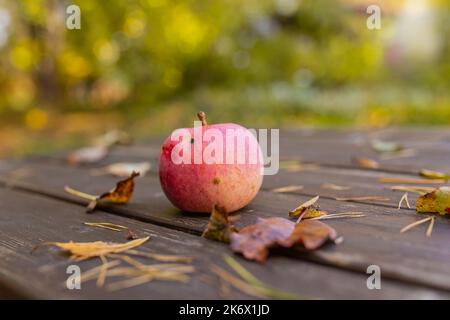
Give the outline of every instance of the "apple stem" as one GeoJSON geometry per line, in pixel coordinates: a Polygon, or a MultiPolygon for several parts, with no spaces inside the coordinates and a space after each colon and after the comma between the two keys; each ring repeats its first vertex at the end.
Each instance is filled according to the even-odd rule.
{"type": "Polygon", "coordinates": [[[202,126],[206,126],[207,125],[206,116],[205,112],[201,111],[197,113],[197,115],[198,119],[202,122],[202,126]]]}

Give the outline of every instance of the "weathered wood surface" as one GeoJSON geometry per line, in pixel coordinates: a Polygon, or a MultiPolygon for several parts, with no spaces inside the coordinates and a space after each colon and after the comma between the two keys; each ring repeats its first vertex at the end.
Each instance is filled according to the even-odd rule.
{"type": "MultiPolygon", "coordinates": [[[[403,235],[398,232],[402,227],[424,217],[408,209],[396,210],[398,202],[403,193],[390,191],[390,185],[377,182],[381,177],[418,178],[417,173],[422,168],[450,171],[450,131],[432,130],[387,130],[367,132],[343,130],[339,131],[303,131],[284,131],[280,133],[282,159],[293,159],[315,164],[293,172],[282,169],[276,176],[265,176],[263,189],[252,203],[238,213],[241,217],[236,224],[241,227],[252,222],[258,217],[280,216],[287,217],[287,212],[312,196],[321,195],[320,206],[331,213],[351,211],[363,212],[366,216],[362,218],[333,220],[326,221],[344,236],[344,242],[337,246],[331,245],[313,253],[290,252],[288,258],[283,251],[262,266],[250,263],[244,264],[269,283],[278,284],[278,278],[286,279],[284,289],[301,294],[320,298],[341,297],[368,298],[421,298],[446,297],[450,290],[450,249],[448,245],[450,238],[450,219],[437,216],[432,238],[426,238],[424,225],[403,235]],[[374,138],[397,142],[415,151],[415,155],[384,160],[370,148],[370,140],[374,138]],[[383,280],[393,288],[375,293],[365,287],[366,267],[372,264],[381,266],[383,280]],[[382,166],[376,170],[359,169],[351,159],[358,156],[378,159],[382,166]],[[373,202],[369,201],[335,201],[335,197],[383,196],[390,200],[373,202]],[[272,189],[289,185],[302,185],[303,189],[290,193],[274,193],[272,189]],[[346,190],[334,190],[322,187],[325,182],[350,187],[346,190]],[[351,283],[340,295],[337,288],[347,282],[351,283]],[[289,282],[289,276],[305,283],[289,282]],[[406,287],[413,291],[403,292],[401,288],[406,287]],[[330,284],[320,278],[329,278],[330,284]]],[[[89,166],[71,167],[66,165],[63,154],[26,160],[10,160],[0,162],[0,182],[3,187],[14,189],[13,195],[24,199],[20,207],[12,200],[7,206],[11,213],[10,219],[16,223],[9,231],[20,234],[21,214],[31,205],[26,199],[39,198],[41,202],[57,203],[62,212],[73,211],[78,213],[62,215],[59,224],[75,224],[84,218],[96,218],[100,214],[124,223],[136,224],[136,229],[153,228],[155,234],[161,235],[166,232],[197,241],[201,247],[211,246],[211,250],[204,254],[207,261],[213,253],[231,251],[224,245],[213,243],[197,238],[207,224],[207,217],[179,212],[170,204],[161,191],[156,172],[160,141],[156,139],[147,144],[117,147],[102,162],[89,166]],[[62,188],[66,185],[94,194],[99,194],[113,187],[118,178],[107,176],[92,176],[92,169],[111,162],[151,160],[153,164],[152,173],[136,181],[136,192],[131,202],[124,206],[102,206],[100,211],[88,217],[83,212],[84,201],[65,194],[62,188]]],[[[73,239],[87,241],[92,238],[80,239],[86,234],[75,227],[66,226],[71,231],[53,235],[60,240],[61,235],[71,235],[73,239]]],[[[198,292],[171,292],[166,297],[206,298],[198,292]]],[[[83,297],[109,297],[110,294],[93,287],[89,291],[79,294],[83,297]]],[[[145,294],[153,284],[129,293],[135,298],[145,294]]],[[[36,266],[45,262],[34,257],[23,263],[36,266]]],[[[43,214],[50,223],[57,223],[51,217],[56,214],[55,209],[43,214]]],[[[94,234],[104,235],[106,231],[93,230],[94,234]]],[[[172,247],[163,240],[161,244],[162,252],[165,246],[172,247]]],[[[410,193],[412,205],[416,197],[410,193]]],[[[55,289],[53,296],[63,292],[55,289]]],[[[206,297],[218,297],[216,292],[206,297]]],[[[52,263],[46,255],[46,263],[52,263]]],[[[213,260],[221,261],[220,255],[213,260]]],[[[42,227],[52,229],[50,224],[42,227]]],[[[4,206],[0,211],[3,218],[4,206]]],[[[156,298],[151,295],[142,298],[156,298]]],[[[45,285],[51,284],[52,278],[45,285]]]]}
{"type": "MultiPolygon", "coordinates": [[[[223,296],[220,289],[220,281],[208,270],[213,263],[227,269],[222,259],[222,254],[229,253],[227,248],[221,244],[182,232],[149,224],[99,211],[92,215],[86,215],[81,207],[41,196],[25,194],[7,189],[0,189],[1,209],[3,214],[0,221],[2,232],[0,244],[2,263],[0,278],[11,286],[21,286],[24,296],[51,298],[139,298],[143,299],[188,298],[206,299],[235,298],[252,298],[232,289],[229,296],[223,296]],[[74,263],[56,248],[44,247],[30,253],[35,245],[47,241],[104,241],[125,242],[125,233],[84,226],[82,222],[103,222],[125,225],[141,236],[152,237],[139,249],[164,254],[186,255],[194,257],[195,272],[190,282],[185,284],[173,282],[157,281],[133,288],[113,292],[109,292],[103,288],[97,288],[94,281],[83,283],[81,290],[69,290],[64,287],[67,266],[74,263]]],[[[344,298],[352,297],[369,298],[392,297],[426,298],[435,297],[450,297],[448,293],[426,289],[396,281],[386,281],[383,291],[372,291],[365,289],[362,297],[359,292],[366,287],[366,276],[303,261],[293,261],[286,257],[278,256],[270,259],[264,266],[239,259],[241,263],[260,279],[278,288],[309,298],[344,298]],[[324,287],[328,287],[327,292],[322,291],[324,287]],[[333,285],[327,285],[332,280],[333,285]]],[[[99,264],[98,258],[89,261],[77,262],[81,269],[85,271],[99,264]]],[[[144,263],[155,263],[148,259],[139,259],[144,263]]]]}

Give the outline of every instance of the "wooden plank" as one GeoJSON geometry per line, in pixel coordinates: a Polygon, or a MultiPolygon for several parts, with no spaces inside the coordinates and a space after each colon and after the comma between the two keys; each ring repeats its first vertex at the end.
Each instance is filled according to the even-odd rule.
{"type": "MultiPolygon", "coordinates": [[[[66,298],[101,299],[197,299],[252,298],[232,289],[229,296],[221,295],[219,281],[210,273],[211,262],[227,269],[222,260],[222,254],[232,254],[226,245],[169,229],[124,218],[99,211],[92,215],[84,214],[79,206],[43,197],[0,188],[0,278],[3,284],[13,288],[25,289],[24,297],[57,299],[66,298]],[[67,278],[66,270],[67,266],[74,263],[54,248],[40,248],[31,255],[30,251],[35,245],[47,241],[104,241],[125,242],[124,233],[89,227],[82,224],[88,222],[108,222],[127,226],[142,236],[151,236],[151,239],[139,249],[160,253],[193,256],[196,269],[190,282],[185,284],[161,281],[157,281],[132,288],[113,292],[95,286],[95,282],[82,283],[82,290],[67,290],[63,284],[67,278]]],[[[271,257],[265,265],[248,262],[236,256],[236,259],[262,281],[278,288],[311,298],[408,299],[450,298],[450,293],[382,279],[382,290],[368,290],[366,286],[367,275],[349,272],[303,261],[296,261],[280,256],[271,257]]],[[[99,264],[98,258],[77,263],[83,272],[99,264]]]]}
{"type": "MultiPolygon", "coordinates": [[[[358,168],[354,158],[370,158],[379,162],[381,167],[377,171],[393,172],[416,175],[420,169],[431,169],[450,173],[450,165],[447,160],[450,156],[450,130],[444,129],[427,129],[415,128],[405,129],[390,128],[379,130],[369,130],[365,131],[350,129],[317,130],[313,129],[293,130],[280,130],[280,158],[286,160],[299,160],[306,163],[316,163],[325,166],[347,168],[358,168]],[[405,149],[415,150],[413,155],[382,155],[373,150],[369,142],[376,139],[400,143],[405,149]]],[[[87,167],[97,167],[121,161],[151,161],[156,170],[161,145],[164,137],[150,139],[146,142],[139,142],[135,145],[114,147],[105,159],[87,167]]],[[[69,151],[46,157],[34,157],[34,161],[41,162],[55,161],[54,163],[66,163],[65,159],[69,151]]]]}
{"type": "MultiPolygon", "coordinates": [[[[423,178],[408,175],[387,173],[376,171],[351,169],[341,168],[339,169],[327,167],[307,167],[303,170],[293,172],[288,170],[281,169],[278,174],[271,176],[265,176],[262,188],[265,190],[270,191],[289,186],[303,186],[303,188],[288,193],[312,196],[319,195],[323,198],[333,199],[340,198],[368,197],[367,196],[386,198],[382,200],[356,200],[356,202],[397,208],[400,199],[405,192],[394,191],[390,188],[397,185],[413,186],[418,184],[404,183],[399,182],[393,183],[386,183],[379,181],[384,178],[395,179],[412,179],[423,180],[423,178]]],[[[419,184],[419,186],[433,188],[442,186],[445,184],[435,183],[429,179],[427,184],[419,184]]],[[[408,197],[412,206],[416,200],[419,194],[409,192],[408,197]]]]}
{"type": "MultiPolygon", "coordinates": [[[[299,253],[299,256],[326,264],[360,272],[364,272],[368,265],[376,264],[381,266],[386,277],[442,289],[450,290],[450,271],[447,267],[450,262],[450,249],[447,244],[450,239],[449,227],[450,221],[438,216],[432,238],[425,238],[423,227],[405,234],[400,234],[399,230],[404,226],[423,217],[412,211],[391,209],[356,203],[340,202],[321,198],[320,206],[331,213],[354,211],[362,212],[368,216],[358,219],[330,220],[328,223],[336,228],[346,239],[342,245],[328,247],[310,254],[299,253]]],[[[170,204],[161,191],[158,180],[151,176],[145,179],[138,179],[134,199],[127,206],[103,206],[104,209],[114,213],[157,224],[197,234],[201,233],[207,222],[207,217],[179,212],[170,204]]],[[[2,180],[9,186],[40,193],[82,204],[87,204],[64,193],[62,188],[67,184],[90,193],[97,194],[109,189],[114,185],[115,179],[109,176],[95,177],[90,176],[88,171],[78,169],[29,164],[31,174],[18,180],[2,180]]],[[[254,222],[257,217],[279,216],[287,218],[287,212],[310,198],[300,195],[275,194],[270,192],[261,191],[251,204],[239,212],[243,216],[237,223],[238,228],[254,222]]]]}

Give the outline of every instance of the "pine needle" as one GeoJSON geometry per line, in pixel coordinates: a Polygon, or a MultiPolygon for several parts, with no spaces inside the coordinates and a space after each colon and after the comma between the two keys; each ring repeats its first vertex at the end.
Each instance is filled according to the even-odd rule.
{"type": "Polygon", "coordinates": [[[405,178],[387,177],[383,177],[379,179],[380,184],[381,183],[394,183],[415,184],[439,184],[446,183],[446,180],[441,179],[439,180],[422,179],[414,178],[405,178]]]}
{"type": "Polygon", "coordinates": [[[84,222],[84,225],[101,228],[115,231],[120,232],[124,230],[129,229],[127,227],[110,223],[104,222],[96,223],[84,222]]]}
{"type": "Polygon", "coordinates": [[[427,237],[431,237],[432,233],[435,220],[435,217],[432,217],[432,218],[429,225],[427,229],[426,235],[427,237]]]}
{"type": "Polygon", "coordinates": [[[97,287],[103,287],[106,278],[106,274],[108,269],[108,262],[105,256],[101,255],[100,258],[102,262],[102,264],[98,278],[96,283],[97,287]]]}
{"type": "Polygon", "coordinates": [[[130,250],[126,252],[128,253],[127,254],[133,255],[150,258],[158,261],[165,262],[173,262],[186,263],[190,263],[192,262],[194,258],[189,256],[169,255],[158,254],[154,253],[146,252],[135,250],[130,250]]]}
{"type": "MultiPolygon", "coordinates": [[[[101,270],[104,266],[104,264],[100,265],[88,270],[81,274],[81,282],[85,282],[93,279],[97,277],[101,270]]],[[[117,260],[106,262],[107,268],[112,268],[117,266],[121,264],[121,261],[117,260]]]]}
{"type": "Polygon", "coordinates": [[[401,198],[399,202],[398,207],[397,209],[400,210],[402,206],[403,202],[405,202],[407,206],[408,209],[411,209],[411,207],[408,200],[408,193],[406,192],[401,198]]]}
{"type": "Polygon", "coordinates": [[[428,187],[414,186],[403,186],[399,185],[401,186],[394,186],[390,188],[391,190],[396,191],[400,191],[416,193],[416,194],[423,195],[427,193],[431,192],[436,188],[432,187],[428,187]]]}
{"type": "Polygon", "coordinates": [[[82,192],[74,189],[68,186],[65,186],[64,189],[65,192],[83,199],[91,201],[95,201],[98,197],[93,195],[82,192]]]}
{"type": "Polygon", "coordinates": [[[118,253],[123,252],[141,245],[147,241],[151,237],[146,237],[123,243],[110,243],[101,241],[80,243],[72,242],[65,243],[57,242],[51,242],[40,244],[43,245],[51,245],[56,246],[62,249],[71,253],[71,258],[79,261],[91,258],[114,253],[118,253]]]}
{"type": "Polygon", "coordinates": [[[302,298],[294,294],[285,292],[269,286],[265,284],[255,277],[246,269],[230,256],[225,255],[224,260],[242,279],[237,278],[223,269],[215,265],[211,266],[211,270],[218,275],[220,279],[232,285],[239,290],[249,295],[261,298],[284,299],[297,300],[302,298]]]}
{"type": "Polygon", "coordinates": [[[365,196],[361,197],[357,197],[339,198],[340,197],[335,198],[335,200],[340,201],[346,201],[350,202],[357,201],[390,201],[390,199],[386,197],[378,196],[365,196]]]}
{"type": "Polygon", "coordinates": [[[428,221],[433,220],[433,217],[427,217],[427,218],[417,221],[406,226],[400,230],[400,233],[402,233],[406,232],[415,227],[424,223],[428,221]]]}
{"type": "Polygon", "coordinates": [[[347,190],[351,189],[351,187],[338,185],[331,183],[325,183],[321,185],[321,188],[332,190],[341,191],[347,190]]]}
{"type": "Polygon", "coordinates": [[[286,193],[298,191],[303,189],[304,187],[305,186],[297,185],[292,185],[288,186],[277,188],[270,190],[271,191],[277,193],[286,193]]]}

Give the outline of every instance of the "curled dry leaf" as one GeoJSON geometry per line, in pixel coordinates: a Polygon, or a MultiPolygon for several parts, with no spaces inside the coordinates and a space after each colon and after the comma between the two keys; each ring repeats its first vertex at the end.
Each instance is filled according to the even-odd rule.
{"type": "Polygon", "coordinates": [[[320,247],[328,240],[334,240],[338,237],[335,230],[322,222],[315,220],[309,220],[303,221],[297,224],[284,218],[275,217],[266,219],[259,218],[255,224],[246,227],[242,229],[237,233],[232,233],[230,237],[231,243],[231,247],[233,251],[242,253],[244,257],[250,260],[255,260],[259,262],[264,262],[267,257],[270,248],[275,247],[282,247],[289,248],[297,244],[301,245],[308,250],[314,250],[320,247]]]}
{"type": "Polygon", "coordinates": [[[289,216],[292,217],[298,217],[302,215],[302,214],[306,212],[308,213],[304,215],[304,218],[308,218],[305,216],[315,217],[321,214],[318,213],[320,212],[317,207],[314,206],[317,201],[319,200],[319,196],[317,196],[313,198],[300,205],[296,208],[289,212],[289,216]]]}
{"type": "Polygon", "coordinates": [[[230,224],[230,220],[227,213],[225,209],[216,205],[213,209],[207,226],[205,230],[202,235],[202,237],[212,240],[228,243],[230,242],[230,234],[237,230],[230,224]]]}
{"type": "Polygon", "coordinates": [[[95,144],[103,146],[108,147],[115,145],[127,145],[131,143],[132,142],[132,138],[131,137],[127,132],[119,130],[111,130],[101,135],[96,138],[95,139],[95,144]]]}
{"type": "Polygon", "coordinates": [[[88,164],[95,163],[105,158],[108,152],[108,148],[99,144],[98,146],[85,147],[72,152],[68,155],[67,159],[70,165],[88,164]]]}
{"type": "Polygon", "coordinates": [[[366,158],[356,158],[354,161],[361,167],[365,168],[374,169],[378,169],[380,166],[378,162],[372,159],[366,158]]]}
{"type": "Polygon", "coordinates": [[[416,208],[417,212],[422,213],[438,213],[442,215],[450,214],[450,187],[441,187],[423,195],[418,198],[416,202],[416,208]]]}
{"type": "Polygon", "coordinates": [[[113,190],[105,193],[90,202],[87,208],[87,212],[91,212],[94,210],[98,203],[103,201],[110,202],[118,204],[123,204],[127,203],[133,194],[134,188],[134,178],[140,175],[138,172],[132,172],[130,176],[127,178],[118,182],[113,190]]]}
{"type": "Polygon", "coordinates": [[[130,176],[134,172],[139,172],[142,177],[147,174],[151,167],[151,165],[149,162],[145,162],[129,163],[124,162],[122,163],[117,163],[111,164],[102,168],[92,170],[92,175],[103,175],[108,174],[120,177],[126,177],[130,176]]]}
{"type": "Polygon", "coordinates": [[[116,253],[124,252],[128,250],[139,246],[146,242],[150,237],[146,237],[123,243],[116,243],[99,241],[91,242],[69,242],[65,243],[59,242],[51,242],[41,244],[43,245],[51,245],[56,246],[60,248],[65,251],[67,251],[71,254],[71,258],[77,260],[83,260],[95,257],[105,256],[109,254],[116,253]]]}
{"type": "Polygon", "coordinates": [[[427,179],[436,180],[450,180],[450,175],[445,173],[440,172],[431,170],[424,169],[419,172],[419,175],[427,179]]]}

